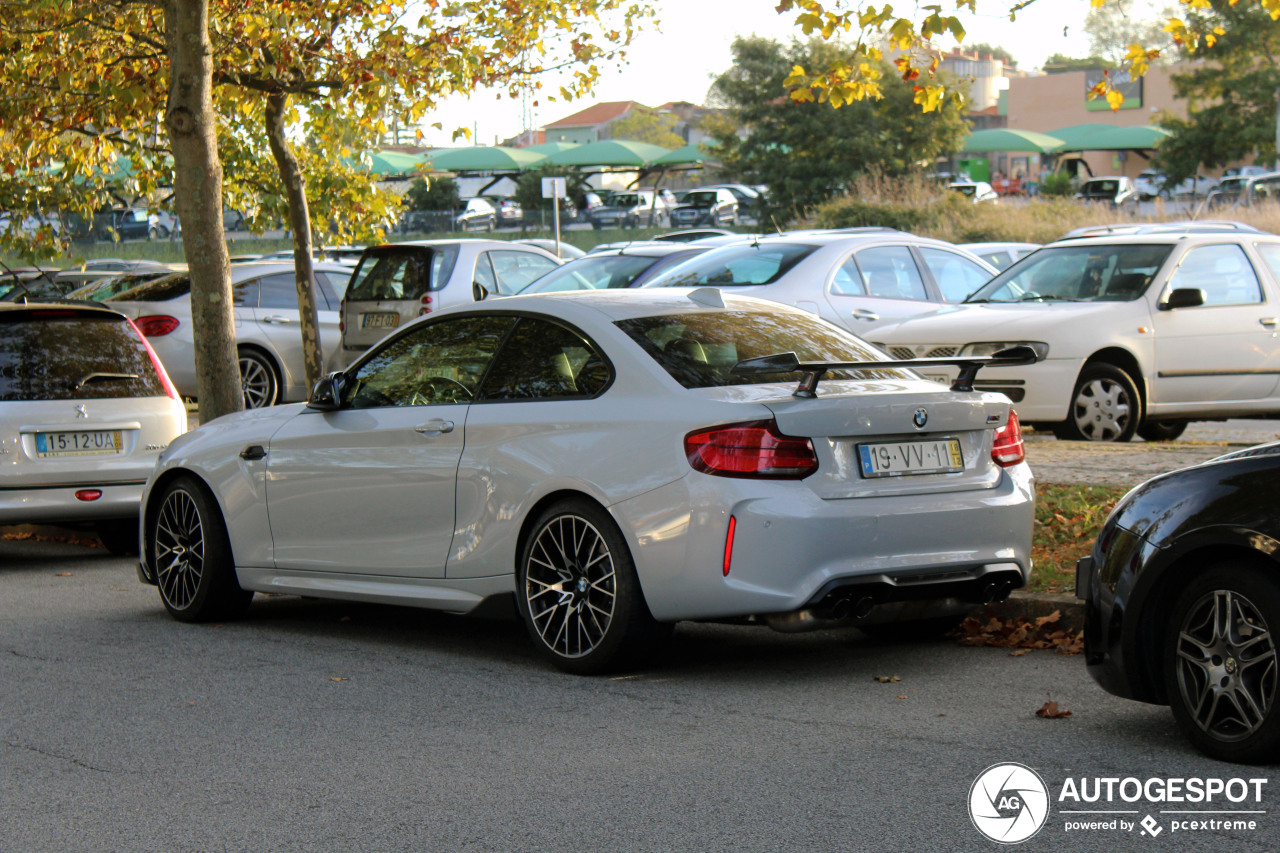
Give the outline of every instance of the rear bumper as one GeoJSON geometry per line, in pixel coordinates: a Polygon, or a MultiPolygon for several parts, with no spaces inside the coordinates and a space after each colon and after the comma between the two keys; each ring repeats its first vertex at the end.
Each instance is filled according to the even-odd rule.
{"type": "Polygon", "coordinates": [[[0,489],[0,524],[17,524],[34,523],[51,524],[89,522],[138,517],[144,481],[140,480],[136,482],[109,484],[88,482],[45,487],[11,488],[0,489]],[[92,501],[84,501],[76,498],[76,492],[85,489],[101,490],[102,496],[92,501]]]}

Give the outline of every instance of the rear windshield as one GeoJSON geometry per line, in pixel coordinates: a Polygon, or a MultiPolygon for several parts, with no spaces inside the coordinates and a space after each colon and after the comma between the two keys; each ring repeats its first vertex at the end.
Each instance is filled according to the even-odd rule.
{"type": "MultiPolygon", "coordinates": [[[[886,360],[885,356],[865,342],[811,315],[752,311],[718,311],[713,313],[665,315],[617,321],[617,325],[633,339],[677,381],[686,388],[695,388],[779,382],[798,382],[800,374],[795,372],[746,375],[734,373],[732,369],[739,361],[762,356],[794,352],[800,361],[852,362],[886,360]]],[[[830,371],[826,376],[836,379],[904,379],[908,374],[892,369],[857,371],[830,371]]]]}
{"type": "Polygon", "coordinates": [[[103,299],[104,302],[127,301],[139,301],[154,302],[167,301],[185,296],[190,292],[191,285],[188,273],[180,272],[153,280],[103,299]]]}
{"type": "Polygon", "coordinates": [[[107,315],[86,316],[84,312],[50,309],[0,313],[0,401],[44,401],[164,396],[165,392],[142,341],[124,318],[107,315]]]}
{"type": "Polygon", "coordinates": [[[613,255],[601,255],[578,259],[550,271],[524,288],[520,293],[535,293],[586,290],[629,287],[637,277],[660,259],[652,257],[613,255]]]}
{"type": "Polygon", "coordinates": [[[442,289],[449,279],[458,258],[458,246],[383,248],[367,250],[351,279],[347,291],[347,301],[416,300],[426,293],[442,289]]]}
{"type": "Polygon", "coordinates": [[[744,286],[769,284],[779,279],[802,260],[816,250],[816,245],[788,244],[753,244],[721,248],[691,260],[654,280],[653,286],[744,286]]]}

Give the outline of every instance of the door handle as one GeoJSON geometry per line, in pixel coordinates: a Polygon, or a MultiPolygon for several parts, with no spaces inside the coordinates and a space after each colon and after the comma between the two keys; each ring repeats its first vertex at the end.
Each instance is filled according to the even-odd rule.
{"type": "Polygon", "coordinates": [[[265,458],[267,454],[265,449],[260,445],[249,445],[239,454],[241,458],[247,461],[255,461],[265,458]]]}
{"type": "Polygon", "coordinates": [[[852,311],[853,319],[872,321],[877,321],[881,318],[878,314],[866,309],[856,309],[852,311]]]}
{"type": "Polygon", "coordinates": [[[1276,317],[1264,317],[1259,320],[1260,324],[1269,329],[1275,330],[1278,321],[1276,317]]]}
{"type": "Polygon", "coordinates": [[[290,324],[291,322],[290,318],[279,315],[271,315],[263,318],[263,322],[270,324],[274,324],[278,325],[283,324],[290,324]]]}
{"type": "Polygon", "coordinates": [[[454,422],[445,419],[435,418],[414,427],[414,431],[420,434],[442,434],[451,432],[454,428],[454,422]]]}

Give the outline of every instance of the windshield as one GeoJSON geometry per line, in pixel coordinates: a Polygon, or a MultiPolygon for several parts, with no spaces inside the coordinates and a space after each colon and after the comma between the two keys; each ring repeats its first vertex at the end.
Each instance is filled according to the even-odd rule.
{"type": "MultiPolygon", "coordinates": [[[[788,312],[730,310],[711,313],[683,313],[616,321],[618,325],[685,388],[695,388],[799,381],[800,373],[741,374],[732,369],[741,360],[793,351],[801,361],[845,362],[884,361],[886,357],[860,339],[812,315],[788,312]]],[[[826,375],[834,379],[904,379],[908,374],[891,368],[861,371],[833,370],[826,375]]]]}
{"type": "Polygon", "coordinates": [[[707,252],[654,279],[648,286],[745,286],[769,284],[776,281],[818,248],[812,245],[785,243],[773,244],[753,244],[727,247],[707,252]]]}
{"type": "Polygon", "coordinates": [[[1132,301],[1143,294],[1171,252],[1172,245],[1113,244],[1111,245],[1046,247],[1026,257],[994,278],[970,297],[967,302],[1089,301],[1132,301]]]}
{"type": "Polygon", "coordinates": [[[601,255],[578,259],[556,268],[527,285],[519,293],[535,293],[620,288],[630,287],[633,281],[660,258],[622,255],[601,255]]]}

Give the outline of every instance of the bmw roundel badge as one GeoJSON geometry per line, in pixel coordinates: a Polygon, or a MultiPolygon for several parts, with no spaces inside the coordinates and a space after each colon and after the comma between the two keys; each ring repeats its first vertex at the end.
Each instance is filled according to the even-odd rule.
{"type": "Polygon", "coordinates": [[[928,421],[928,413],[926,409],[921,407],[914,412],[912,420],[914,425],[917,429],[923,429],[926,425],[928,421]]]}

